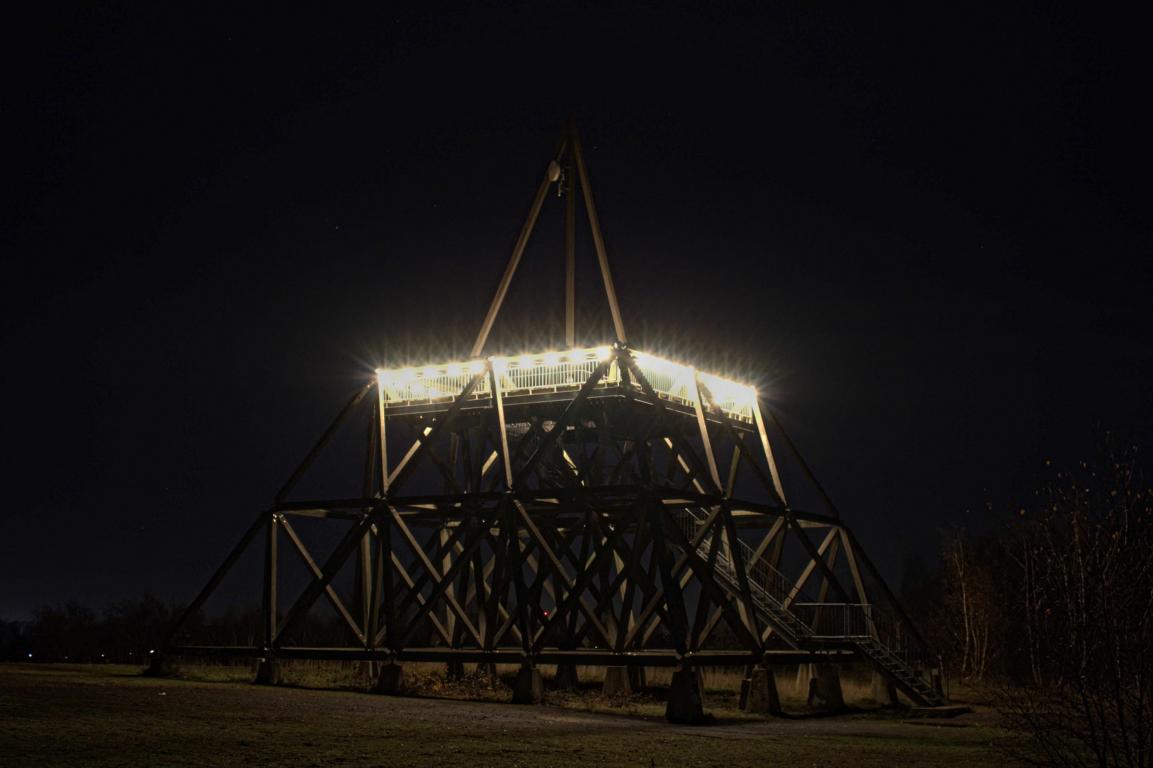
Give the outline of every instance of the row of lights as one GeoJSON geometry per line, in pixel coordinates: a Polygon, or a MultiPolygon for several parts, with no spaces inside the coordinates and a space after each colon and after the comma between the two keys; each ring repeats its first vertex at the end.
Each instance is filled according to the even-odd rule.
{"type": "MultiPolygon", "coordinates": [[[[731,402],[744,406],[754,404],[758,393],[755,387],[703,372],[699,372],[703,382],[720,402],[731,402]]],[[[689,389],[693,378],[698,372],[694,367],[660,358],[646,353],[635,353],[634,357],[640,367],[664,373],[673,377],[679,387],[689,389]]]]}
{"type": "MultiPolygon", "coordinates": [[[[474,360],[463,363],[451,363],[435,366],[387,370],[377,369],[378,381],[387,386],[412,388],[414,392],[424,390],[422,382],[441,377],[456,378],[466,374],[474,376],[483,372],[489,363],[497,373],[505,373],[512,365],[518,370],[529,370],[535,368],[553,368],[569,362],[604,361],[610,359],[612,347],[604,346],[593,348],[520,355],[516,357],[490,357],[485,360],[474,360]]],[[[709,380],[710,388],[719,400],[745,406],[753,404],[758,396],[754,387],[709,374],[702,374],[709,380]]],[[[695,368],[641,352],[633,352],[634,358],[642,368],[661,371],[675,377],[678,387],[687,388],[695,372],[695,368]]]]}
{"type": "Polygon", "coordinates": [[[511,358],[505,357],[491,357],[486,360],[473,360],[466,363],[449,363],[444,365],[388,370],[377,369],[376,373],[380,381],[392,384],[404,385],[422,379],[429,379],[442,376],[458,377],[466,373],[471,376],[482,373],[488,361],[497,372],[505,372],[511,365],[521,370],[525,370],[538,367],[556,367],[565,363],[591,360],[604,361],[610,358],[611,347],[604,346],[591,349],[579,349],[567,351],[556,351],[533,355],[523,355],[511,358]]]}

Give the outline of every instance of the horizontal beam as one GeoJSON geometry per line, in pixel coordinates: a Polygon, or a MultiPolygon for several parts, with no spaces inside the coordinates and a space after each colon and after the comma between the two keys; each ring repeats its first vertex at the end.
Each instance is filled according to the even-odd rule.
{"type": "MultiPolygon", "coordinates": [[[[524,664],[571,664],[593,666],[636,666],[669,667],[680,665],[699,666],[741,666],[765,661],[779,664],[849,662],[862,657],[850,648],[768,651],[762,654],[745,651],[708,651],[679,655],[673,649],[619,654],[606,649],[548,650],[526,655],[520,648],[488,651],[478,649],[428,648],[408,648],[396,653],[388,649],[288,646],[276,649],[276,657],[284,659],[339,660],[392,660],[435,663],[442,662],[524,664]]],[[[252,647],[214,646],[178,646],[168,650],[172,655],[249,658],[264,655],[261,649],[252,647]]]]}
{"type": "MultiPolygon", "coordinates": [[[[519,411],[523,408],[548,404],[562,404],[572,400],[576,393],[574,389],[560,392],[509,395],[503,398],[506,410],[510,412],[510,417],[517,416],[519,411]]],[[[409,404],[389,404],[386,409],[388,418],[416,417],[445,412],[452,404],[447,399],[441,402],[409,404]]],[[[601,386],[592,390],[588,396],[588,400],[617,399],[627,399],[644,406],[654,406],[653,399],[639,390],[612,385],[601,386]]],[[[741,432],[756,434],[756,426],[727,416],[719,417],[711,410],[704,415],[707,421],[714,424],[726,424],[741,432]]],[[[495,404],[490,394],[481,394],[467,401],[461,408],[465,412],[494,409],[495,404]]],[[[662,397],[661,402],[669,412],[691,419],[696,419],[694,408],[662,397]]]]}
{"type": "MultiPolygon", "coordinates": [[[[648,487],[635,484],[610,484],[521,490],[512,495],[520,501],[572,501],[591,503],[602,497],[635,497],[643,491],[665,505],[681,503],[694,506],[702,506],[719,503],[721,499],[719,495],[690,492],[684,489],[658,486],[648,487]]],[[[442,507],[481,502],[498,502],[508,495],[503,491],[406,495],[389,496],[390,506],[397,507],[437,506],[442,507]]],[[[273,506],[269,511],[306,513],[336,510],[362,510],[379,502],[379,498],[358,497],[352,498],[318,499],[280,503],[273,506]]],[[[734,498],[727,501],[737,511],[747,510],[761,514],[783,514],[786,507],[734,498]]],[[[841,525],[840,518],[792,509],[793,514],[799,519],[841,525]]]]}

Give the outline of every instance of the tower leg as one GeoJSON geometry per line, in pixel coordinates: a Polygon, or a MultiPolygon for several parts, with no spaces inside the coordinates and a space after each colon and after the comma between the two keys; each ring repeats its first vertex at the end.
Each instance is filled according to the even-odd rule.
{"type": "Polygon", "coordinates": [[[623,666],[610,666],[606,667],[602,691],[605,696],[630,695],[632,691],[627,667],[623,666]]]}
{"type": "Polygon", "coordinates": [[[162,652],[153,652],[150,657],[149,666],[145,669],[144,674],[151,677],[166,677],[175,674],[175,668],[166,654],[162,652]]]}
{"type": "Polygon", "coordinates": [[[562,690],[573,690],[579,687],[579,679],[576,665],[572,664],[558,664],[554,681],[557,689],[562,690]]]}
{"type": "Polygon", "coordinates": [[[280,685],[282,678],[281,662],[274,658],[260,658],[254,683],[261,685],[280,685]]]}
{"type": "Polygon", "coordinates": [[[808,693],[810,686],[810,681],[816,677],[816,664],[803,663],[798,665],[794,686],[798,693],[808,693]]]}
{"type": "Polygon", "coordinates": [[[543,681],[539,670],[529,664],[525,664],[520,668],[516,680],[512,700],[513,704],[540,704],[543,700],[543,681]]]}
{"type": "Polygon", "coordinates": [[[780,715],[782,711],[774,674],[772,670],[758,664],[753,669],[747,681],[747,699],[744,708],[746,712],[753,714],[763,714],[780,715]]]}
{"type": "Polygon", "coordinates": [[[875,669],[872,673],[871,684],[871,698],[875,701],[884,706],[894,706],[898,705],[897,691],[894,683],[875,669]]]}
{"type": "Polygon", "coordinates": [[[687,667],[678,667],[673,675],[669,691],[666,713],[666,718],[669,722],[678,723],[700,723],[705,720],[698,671],[687,667]]]}
{"type": "Polygon", "coordinates": [[[357,686],[362,685],[370,689],[376,680],[374,661],[357,661],[354,668],[354,674],[357,686]]]}
{"type": "Polygon", "coordinates": [[[833,711],[843,710],[845,708],[838,667],[831,664],[817,664],[816,669],[816,675],[810,681],[809,686],[808,705],[815,708],[833,711]]]}
{"type": "Polygon", "coordinates": [[[405,684],[403,666],[391,659],[381,665],[373,690],[374,693],[386,695],[398,695],[404,692],[405,684]]]}

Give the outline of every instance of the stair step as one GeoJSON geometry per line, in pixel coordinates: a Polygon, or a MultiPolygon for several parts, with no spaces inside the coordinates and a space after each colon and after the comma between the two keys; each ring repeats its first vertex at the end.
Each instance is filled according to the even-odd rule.
{"type": "MultiPolygon", "coordinates": [[[[882,643],[871,637],[863,639],[844,637],[850,640],[867,656],[884,669],[904,687],[926,702],[935,705],[943,703],[944,699],[899,656],[892,652],[882,643]]],[[[813,630],[794,614],[767,588],[750,573],[748,583],[756,610],[785,636],[794,641],[813,636],[813,630]]],[[[716,555],[714,562],[719,580],[735,593],[739,593],[739,580],[732,560],[726,551],[720,551],[716,555]]],[[[699,531],[699,527],[708,517],[689,510],[688,515],[693,521],[693,538],[699,531]]],[[[709,555],[703,544],[696,549],[698,554],[708,562],[709,555]]]]}

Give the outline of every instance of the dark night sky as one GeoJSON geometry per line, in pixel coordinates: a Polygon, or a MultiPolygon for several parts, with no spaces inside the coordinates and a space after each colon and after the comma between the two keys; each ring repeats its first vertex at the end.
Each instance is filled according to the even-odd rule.
{"type": "MultiPolygon", "coordinates": [[[[793,435],[874,558],[895,578],[908,554],[932,555],[942,525],[987,525],[984,501],[1001,510],[1030,485],[1043,459],[1078,460],[1104,428],[1153,446],[1153,347],[1150,195],[1150,19],[993,4],[987,11],[906,6],[706,12],[675,4],[511,4],[354,14],[228,11],[60,10],[5,26],[4,205],[2,334],[4,429],[0,523],[0,615],[17,616],[42,603],[80,597],[97,603],[150,591],[188,600],[372,365],[465,354],[566,116],[578,120],[632,342],[755,381],[770,392],[793,435]]],[[[555,204],[530,252],[513,304],[560,293],[560,218],[555,204]]]]}

